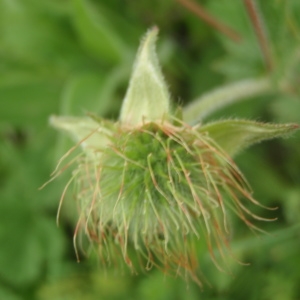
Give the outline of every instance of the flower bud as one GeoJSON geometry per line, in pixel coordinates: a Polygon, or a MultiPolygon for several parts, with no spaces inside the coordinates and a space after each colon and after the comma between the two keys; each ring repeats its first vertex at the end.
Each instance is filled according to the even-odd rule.
{"type": "MultiPolygon", "coordinates": [[[[197,248],[199,244],[207,249],[217,267],[223,269],[229,249],[228,241],[231,235],[231,229],[229,225],[230,212],[239,216],[249,227],[259,230],[250,219],[267,220],[252,213],[248,204],[261,205],[251,197],[251,191],[245,179],[229,155],[233,155],[241,149],[259,141],[286,134],[298,128],[296,124],[278,125],[258,123],[244,120],[230,120],[217,122],[202,126],[190,126],[170,115],[169,106],[169,95],[159,67],[154,48],[157,32],[155,28],[148,32],[138,52],[128,90],[123,103],[119,122],[115,123],[85,118],[51,117],[51,125],[69,132],[83,149],[83,153],[74,160],[76,166],[71,181],[75,183],[79,212],[78,228],[82,229],[90,240],[98,246],[99,257],[104,265],[119,265],[125,263],[133,270],[148,269],[155,266],[170,274],[191,278],[200,285],[197,248]],[[215,257],[215,250],[219,251],[220,260],[215,257]]],[[[58,169],[53,178],[61,173],[58,169]]]]}

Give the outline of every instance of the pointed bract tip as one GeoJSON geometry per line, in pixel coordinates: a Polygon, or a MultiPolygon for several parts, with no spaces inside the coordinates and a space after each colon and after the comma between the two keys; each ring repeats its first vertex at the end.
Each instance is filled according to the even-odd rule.
{"type": "Polygon", "coordinates": [[[145,36],[142,40],[135,61],[130,81],[122,107],[120,117],[120,121],[124,124],[132,126],[138,126],[147,122],[158,121],[164,119],[169,112],[169,93],[161,71],[157,56],[155,47],[158,34],[158,27],[155,26],[148,30],[145,36]]]}
{"type": "Polygon", "coordinates": [[[146,36],[151,35],[152,35],[156,38],[157,38],[159,31],[159,30],[158,26],[154,25],[150,28],[149,28],[146,34],[146,36]]]}
{"type": "Polygon", "coordinates": [[[146,44],[150,44],[151,46],[151,47],[155,48],[155,43],[156,43],[159,31],[159,29],[156,25],[148,29],[146,33],[142,39],[140,45],[138,52],[142,51],[146,51],[149,49],[146,44]]]}

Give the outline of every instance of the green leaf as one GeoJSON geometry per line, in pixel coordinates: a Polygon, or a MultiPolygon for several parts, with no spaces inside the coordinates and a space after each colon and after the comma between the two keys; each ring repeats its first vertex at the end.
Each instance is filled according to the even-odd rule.
{"type": "Polygon", "coordinates": [[[299,129],[299,125],[295,124],[277,124],[263,123],[245,120],[226,120],[207,124],[201,127],[199,131],[204,133],[208,133],[210,137],[214,139],[226,152],[232,156],[236,154],[240,151],[256,143],[266,140],[287,135],[295,130],[299,129]]]}
{"type": "Polygon", "coordinates": [[[102,83],[104,79],[104,75],[100,76],[96,74],[90,73],[92,74],[81,74],[73,76],[67,83],[64,90],[62,99],[61,104],[61,108],[60,113],[64,115],[72,115],[79,116],[86,112],[93,112],[97,113],[99,112],[104,113],[107,109],[108,104],[102,101],[99,101],[99,96],[101,92],[101,89],[105,88],[102,83]]]}
{"type": "Polygon", "coordinates": [[[112,110],[116,105],[116,94],[117,90],[128,75],[129,72],[124,68],[118,67],[109,72],[97,74],[93,72],[77,74],[71,78],[66,85],[62,97],[60,114],[65,115],[71,115],[80,116],[86,112],[91,112],[100,116],[104,116],[107,112],[112,110]]]}
{"type": "Polygon", "coordinates": [[[21,296],[16,295],[14,291],[12,291],[8,288],[4,286],[1,286],[0,284],[0,299],[13,300],[22,300],[21,296]]]}
{"type": "Polygon", "coordinates": [[[44,125],[49,115],[58,110],[59,95],[61,88],[59,83],[42,80],[32,80],[32,82],[25,82],[18,84],[13,84],[2,87],[0,83],[0,96],[1,102],[0,119],[0,123],[4,122],[21,126],[27,126],[33,124],[36,126],[43,124],[44,125]]]}
{"type": "MultiPolygon", "coordinates": [[[[206,5],[211,12],[216,17],[238,31],[242,38],[240,42],[236,43],[223,36],[219,35],[220,40],[227,53],[227,55],[217,61],[214,66],[217,70],[231,80],[238,80],[244,77],[255,77],[259,76],[267,70],[265,66],[266,62],[258,41],[258,37],[245,7],[243,1],[210,0],[206,5]]],[[[286,68],[289,62],[296,53],[299,42],[299,1],[289,0],[291,1],[273,1],[270,3],[267,1],[256,1],[257,12],[257,21],[261,27],[260,32],[266,32],[266,37],[272,63],[274,67],[274,78],[280,78],[286,75],[286,68]]]]}
{"type": "Polygon", "coordinates": [[[17,146],[13,144],[7,139],[1,140],[0,151],[0,192],[1,196],[0,207],[0,276],[1,280],[0,287],[0,299],[19,299],[8,294],[2,289],[1,282],[11,291],[22,295],[20,299],[29,299],[25,297],[25,290],[29,289],[37,284],[41,279],[53,274],[58,271],[63,255],[65,246],[62,232],[57,229],[55,222],[55,212],[56,204],[54,199],[58,198],[59,194],[53,189],[49,192],[40,192],[36,189],[41,183],[43,176],[49,172],[50,167],[44,160],[42,164],[37,158],[43,153],[46,155],[46,148],[50,149],[51,141],[48,148],[43,146],[51,139],[45,135],[41,126],[37,126],[35,130],[40,130],[41,135],[37,138],[36,134],[32,134],[32,143],[27,145],[17,146]],[[50,201],[46,199],[48,196],[50,201]]]}
{"type": "Polygon", "coordinates": [[[158,28],[155,27],[148,31],[138,51],[135,63],[133,69],[129,85],[122,107],[120,118],[121,122],[131,125],[137,125],[147,121],[154,121],[161,120],[169,111],[169,93],[162,74],[157,57],[155,49],[155,44],[158,32],[158,28]]]}
{"type": "Polygon", "coordinates": [[[71,36],[69,30],[62,24],[62,18],[52,14],[46,9],[39,8],[32,4],[31,5],[21,0],[17,0],[12,3],[11,1],[0,1],[0,59],[2,58],[4,63],[1,66],[0,72],[2,73],[3,65],[12,64],[8,71],[17,66],[31,67],[33,66],[37,67],[45,74],[51,74],[55,73],[56,76],[61,76],[72,65],[78,65],[82,55],[78,46],[78,42],[71,36]]]}
{"type": "Polygon", "coordinates": [[[263,58],[262,58],[259,46],[244,5],[242,1],[213,0],[208,2],[207,6],[209,10],[217,19],[238,31],[242,38],[239,43],[233,41],[222,35],[217,34],[228,55],[223,58],[218,60],[214,65],[217,70],[222,73],[228,78],[238,80],[241,78],[254,77],[260,76],[264,70],[263,58]]]}
{"type": "Polygon", "coordinates": [[[86,48],[93,56],[98,58],[102,61],[112,63],[114,64],[125,60],[129,52],[129,50],[126,45],[117,33],[113,30],[111,23],[102,12],[97,14],[93,10],[88,1],[84,0],[73,0],[74,14],[74,22],[78,32],[81,41],[86,48]]]}

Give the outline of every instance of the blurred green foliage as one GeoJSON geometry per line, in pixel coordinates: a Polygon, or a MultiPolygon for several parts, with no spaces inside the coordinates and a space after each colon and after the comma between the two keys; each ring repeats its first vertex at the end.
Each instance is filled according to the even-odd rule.
{"type": "MultiPolygon", "coordinates": [[[[48,178],[58,159],[70,146],[69,141],[55,133],[47,124],[50,114],[79,115],[92,112],[104,117],[116,118],[126,87],[134,57],[140,38],[147,28],[155,24],[162,30],[158,51],[174,102],[184,104],[203,93],[222,84],[249,77],[269,76],[252,26],[242,1],[214,0],[200,1],[213,15],[239,32],[243,39],[238,44],[221,35],[175,1],[34,0],[0,0],[0,246],[0,299],[10,300],[25,299],[57,300],[78,299],[190,299],[266,299],[285,300],[300,299],[300,136],[299,132],[289,139],[272,141],[254,147],[239,156],[237,162],[253,187],[255,197],[266,205],[280,207],[276,212],[261,212],[265,215],[278,218],[277,222],[258,224],[271,234],[258,236],[236,224],[237,229],[231,245],[234,254],[241,260],[251,264],[244,267],[232,261],[232,275],[220,273],[212,264],[205,253],[199,257],[202,275],[211,284],[203,290],[191,283],[187,284],[180,279],[166,277],[157,270],[134,277],[125,270],[120,274],[110,270],[104,272],[93,255],[86,259],[81,253],[81,264],[76,263],[72,242],[76,219],[76,210],[71,192],[64,205],[59,229],[55,223],[57,206],[65,181],[64,176],[40,191],[38,189],[48,178]]],[[[300,123],[300,53],[300,4],[298,0],[265,1],[258,2],[265,22],[274,63],[273,82],[285,82],[284,91],[235,104],[214,115],[210,119],[230,117],[250,118],[265,121],[300,123]]]]}

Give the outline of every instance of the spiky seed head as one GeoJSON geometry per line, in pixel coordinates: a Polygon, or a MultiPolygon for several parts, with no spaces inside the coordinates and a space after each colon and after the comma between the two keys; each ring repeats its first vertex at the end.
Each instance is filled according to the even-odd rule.
{"type": "Polygon", "coordinates": [[[99,150],[101,159],[95,163],[94,157],[86,156],[76,171],[77,176],[76,181],[81,214],[80,224],[84,227],[90,239],[97,242],[101,258],[104,263],[109,263],[113,260],[115,248],[120,248],[124,261],[133,269],[138,269],[128,249],[133,247],[144,260],[142,268],[149,268],[149,265],[154,265],[170,273],[189,274],[195,281],[197,277],[197,255],[193,249],[195,241],[200,239],[205,243],[216,264],[221,268],[221,264],[214,259],[212,249],[217,247],[222,254],[226,249],[230,232],[227,220],[227,206],[224,198],[228,198],[229,204],[245,221],[248,212],[238,198],[242,195],[250,200],[252,199],[241,174],[229,157],[209,137],[186,125],[178,127],[166,122],[162,123],[151,122],[129,130],[121,127],[111,136],[108,146],[103,150],[99,150]]]}
{"type": "MultiPolygon", "coordinates": [[[[79,219],[77,229],[82,228],[86,235],[98,246],[100,259],[105,264],[127,264],[133,270],[150,268],[154,265],[169,273],[191,278],[201,285],[197,275],[198,267],[197,245],[202,244],[206,248],[215,264],[221,269],[226,262],[226,255],[228,251],[228,240],[231,234],[227,213],[229,209],[235,213],[251,228],[257,229],[249,217],[262,220],[248,209],[247,202],[259,205],[252,197],[247,183],[238,169],[227,153],[234,155],[237,151],[258,141],[286,134],[298,128],[295,124],[284,124],[279,126],[239,120],[230,120],[213,123],[199,127],[191,127],[171,116],[168,90],[162,75],[155,52],[155,43],[158,31],[154,26],[146,35],[139,49],[129,85],[122,107],[119,122],[115,123],[95,118],[51,117],[51,124],[70,133],[83,150],[82,154],[68,164],[75,162],[77,166],[72,177],[63,193],[62,199],[69,184],[74,180],[79,208],[79,219]],[[135,260],[132,248],[140,259],[135,260]],[[214,254],[216,249],[219,253],[220,260],[214,254]]],[[[75,146],[61,159],[60,163],[77,147],[75,146]]],[[[58,167],[51,180],[57,177],[61,172],[58,167]]]]}

